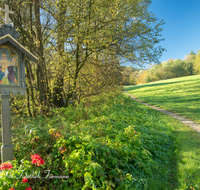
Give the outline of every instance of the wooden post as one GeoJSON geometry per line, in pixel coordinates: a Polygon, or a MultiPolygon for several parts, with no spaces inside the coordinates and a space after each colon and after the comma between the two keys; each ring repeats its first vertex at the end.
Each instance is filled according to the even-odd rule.
{"type": "MultiPolygon", "coordinates": [[[[4,11],[5,13],[5,25],[0,26],[0,40],[1,52],[6,50],[7,51],[6,55],[7,59],[0,58],[5,61],[1,63],[3,63],[3,64],[6,68],[13,62],[10,53],[10,48],[13,49],[13,52],[16,52],[15,58],[17,57],[19,58],[17,67],[18,71],[18,83],[13,85],[10,81],[8,82],[10,83],[5,85],[3,84],[0,85],[1,101],[1,119],[2,137],[1,158],[1,162],[3,163],[9,160],[13,160],[13,147],[11,144],[11,137],[10,114],[10,108],[9,104],[10,92],[12,92],[14,96],[15,94],[16,96],[19,92],[22,96],[26,94],[26,90],[27,88],[25,82],[25,55],[32,60],[36,62],[38,62],[39,59],[30,52],[17,41],[17,40],[20,36],[18,32],[11,26],[9,24],[9,14],[14,14],[14,12],[9,10],[9,6],[5,4],[5,9],[0,9],[0,11],[4,11]],[[9,64],[5,64],[4,62],[9,60],[9,64]]],[[[9,80],[8,77],[7,76],[7,81],[9,80]]]]}
{"type": "Polygon", "coordinates": [[[10,118],[10,111],[9,100],[10,96],[8,95],[2,95],[1,98],[1,121],[2,135],[2,139],[1,156],[1,163],[3,163],[9,160],[13,160],[13,146],[11,144],[11,135],[10,118]]]}

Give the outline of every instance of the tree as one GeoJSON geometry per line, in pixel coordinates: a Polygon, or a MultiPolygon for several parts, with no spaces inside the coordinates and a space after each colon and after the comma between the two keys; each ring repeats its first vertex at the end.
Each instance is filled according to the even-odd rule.
{"type": "Polygon", "coordinates": [[[7,1],[11,8],[15,12],[15,16],[10,16],[15,26],[21,35],[21,42],[33,53],[39,57],[39,63],[33,66],[28,60],[26,66],[28,90],[27,91],[28,111],[29,115],[34,115],[48,112],[49,107],[57,107],[68,106],[69,103],[73,103],[85,97],[101,93],[105,88],[117,85],[121,76],[120,71],[120,61],[123,60],[139,65],[150,62],[157,62],[159,57],[164,49],[156,45],[163,39],[160,39],[160,33],[162,29],[163,21],[158,22],[154,15],[148,12],[149,0],[61,0],[57,1],[53,0],[38,0],[34,1],[30,0],[16,0],[15,2],[11,1],[7,1]]]}
{"type": "Polygon", "coordinates": [[[199,49],[195,58],[194,66],[194,70],[195,74],[200,74],[200,51],[199,49]]]}
{"type": "Polygon", "coordinates": [[[184,66],[185,70],[187,70],[188,71],[188,75],[193,75],[194,73],[194,65],[196,54],[192,53],[194,52],[192,50],[190,54],[185,56],[184,59],[185,65],[184,66]]]}

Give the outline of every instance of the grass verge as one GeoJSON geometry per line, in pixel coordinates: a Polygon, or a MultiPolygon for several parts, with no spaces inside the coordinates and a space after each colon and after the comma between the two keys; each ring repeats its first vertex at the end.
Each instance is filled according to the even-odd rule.
{"type": "Polygon", "coordinates": [[[131,86],[126,86],[125,88],[127,91],[129,93],[141,100],[145,102],[173,112],[191,119],[199,123],[200,123],[200,92],[199,94],[200,86],[200,75],[193,75],[195,76],[190,76],[177,78],[148,83],[143,85],[131,86]]]}

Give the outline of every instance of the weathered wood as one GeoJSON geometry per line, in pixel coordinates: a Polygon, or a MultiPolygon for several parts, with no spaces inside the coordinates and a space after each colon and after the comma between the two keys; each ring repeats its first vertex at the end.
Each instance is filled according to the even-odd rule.
{"type": "Polygon", "coordinates": [[[1,119],[2,135],[2,139],[1,156],[1,161],[2,163],[7,161],[9,160],[13,160],[13,146],[11,144],[11,136],[10,119],[10,111],[9,100],[10,96],[8,95],[2,95],[1,98],[1,119]]]}

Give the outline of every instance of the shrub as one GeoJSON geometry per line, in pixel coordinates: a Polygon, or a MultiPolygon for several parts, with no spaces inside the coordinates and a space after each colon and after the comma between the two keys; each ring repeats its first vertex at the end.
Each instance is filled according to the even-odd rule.
{"type": "Polygon", "coordinates": [[[13,168],[30,168],[38,166],[31,163],[31,154],[39,154],[45,160],[45,164],[41,167],[40,171],[50,170],[52,176],[67,176],[68,178],[56,178],[29,179],[30,184],[33,189],[38,189],[41,187],[48,189],[139,189],[144,189],[151,186],[152,181],[155,185],[155,179],[159,178],[162,183],[163,187],[168,185],[168,181],[165,180],[170,174],[168,161],[170,154],[173,150],[173,146],[171,145],[172,137],[165,134],[165,130],[158,121],[157,117],[149,117],[149,113],[141,109],[129,97],[128,99],[120,95],[109,100],[105,100],[105,104],[97,104],[96,106],[86,107],[82,105],[78,105],[75,107],[71,107],[52,110],[52,114],[50,118],[40,116],[36,118],[18,118],[13,121],[12,136],[13,144],[15,145],[14,152],[16,166],[13,168]],[[23,165],[19,162],[24,159],[23,165]]]}

